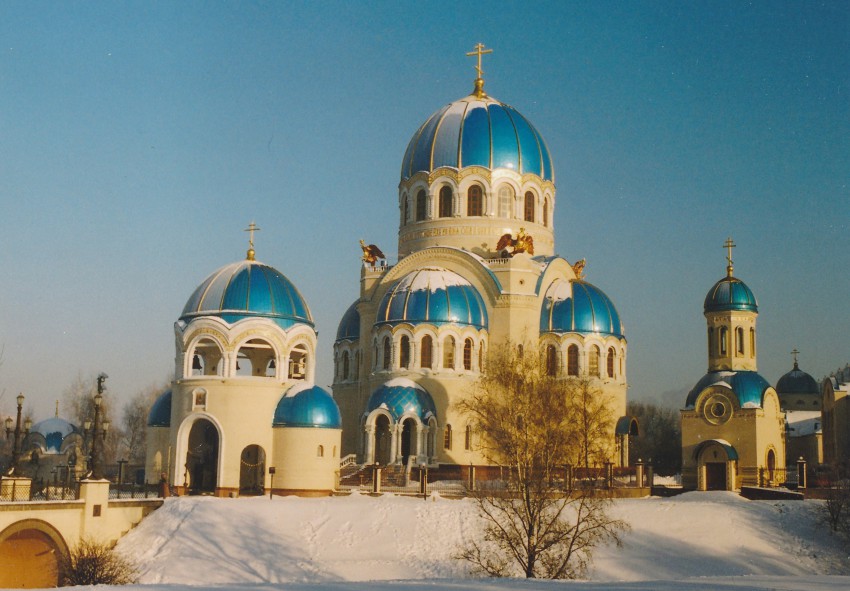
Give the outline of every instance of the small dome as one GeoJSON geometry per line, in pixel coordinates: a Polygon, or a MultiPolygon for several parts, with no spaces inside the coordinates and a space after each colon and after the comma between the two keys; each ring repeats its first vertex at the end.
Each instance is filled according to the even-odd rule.
{"type": "Polygon", "coordinates": [[[458,169],[471,166],[482,166],[490,169],[505,168],[521,174],[534,174],[545,180],[554,181],[554,173],[549,153],[543,138],[527,119],[513,108],[485,95],[479,97],[473,94],[445,106],[430,116],[414,134],[407,147],[402,164],[401,179],[405,180],[420,171],[430,172],[442,166],[458,169]]]}
{"type": "Polygon", "coordinates": [[[44,438],[45,444],[44,453],[60,453],[63,441],[70,435],[75,433],[79,434],[80,430],[75,426],[69,422],[59,417],[52,417],[41,421],[33,425],[30,430],[30,434],[40,435],[44,438]]]}
{"type": "Polygon", "coordinates": [[[357,309],[358,299],[345,312],[339,324],[336,337],[336,341],[347,340],[358,340],[360,336],[360,315],[357,309]]]}
{"type": "Polygon", "coordinates": [[[197,317],[216,316],[231,324],[246,318],[256,317],[269,318],[285,329],[297,324],[313,325],[312,316],[303,298],[293,284],[281,273],[272,267],[253,260],[244,260],[224,266],[206,278],[187,301],[180,318],[187,322],[197,317]]]}
{"type": "Polygon", "coordinates": [[[387,409],[396,421],[406,414],[415,414],[423,423],[427,421],[430,415],[436,417],[436,409],[431,395],[421,386],[406,378],[396,378],[385,383],[372,393],[367,403],[366,414],[370,413],[376,409],[381,408],[387,409]]]}
{"type": "Polygon", "coordinates": [[[717,371],[706,374],[694,387],[688,395],[686,402],[686,408],[693,408],[700,393],[707,387],[716,385],[731,389],[736,396],[742,408],[751,408],[762,407],[763,394],[770,386],[766,379],[754,371],[717,371]]]}
{"type": "Polygon", "coordinates": [[[338,406],[331,395],[319,386],[304,384],[300,384],[290,388],[280,400],[274,413],[273,422],[273,427],[307,427],[341,429],[341,416],[338,406]]]}
{"type": "Polygon", "coordinates": [[[441,268],[424,268],[409,273],[393,285],[386,293],[379,304],[376,323],[429,323],[437,325],[449,323],[472,326],[479,329],[487,329],[488,319],[484,303],[479,293],[468,281],[456,273],[441,268]]]}
{"type": "Polygon", "coordinates": [[[579,280],[565,280],[561,279],[553,282],[546,292],[541,310],[540,327],[541,332],[593,334],[597,333],[624,338],[624,330],[618,314],[612,302],[602,290],[586,282],[579,280]]]}
{"type": "Polygon", "coordinates": [[[171,423],[172,391],[167,390],[159,396],[153,404],[149,413],[147,424],[148,427],[170,427],[171,423]]]}
{"type": "Polygon", "coordinates": [[[778,394],[782,395],[791,394],[819,394],[819,387],[815,379],[809,374],[799,369],[796,361],[792,370],[785,374],[779,379],[775,388],[778,394]]]}
{"type": "Polygon", "coordinates": [[[758,312],[756,298],[747,285],[741,280],[728,275],[719,281],[709,290],[704,302],[704,313],[723,311],[743,311],[758,312]]]}

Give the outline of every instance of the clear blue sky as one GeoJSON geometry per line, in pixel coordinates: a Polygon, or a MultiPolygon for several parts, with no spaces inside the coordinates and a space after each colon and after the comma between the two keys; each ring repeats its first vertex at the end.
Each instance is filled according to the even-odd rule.
{"type": "Polygon", "coordinates": [[[706,370],[704,295],[725,272],[723,240],[735,238],[735,271],[759,298],[759,369],[772,384],[792,365],[790,350],[801,349],[800,364],[818,379],[850,360],[850,3],[844,2],[526,2],[485,4],[397,2],[4,2],[0,6],[0,339],[6,348],[0,373],[0,411],[8,413],[19,390],[40,419],[78,374],[108,373],[110,393],[121,400],[174,370],[173,324],[193,289],[214,269],[244,257],[247,223],[257,221],[256,258],[280,269],[297,285],[312,309],[320,335],[319,385],[331,384],[332,341],[342,312],[359,295],[359,238],[378,244],[392,259],[397,237],[397,187],[402,154],[411,135],[432,111],[471,92],[474,68],[466,54],[479,40],[495,50],[484,63],[487,92],[529,117],[547,141],[557,174],[556,251],[570,260],[587,257],[586,277],[612,297],[626,326],[630,399],[651,399],[676,391],[678,402],[706,370]]]}

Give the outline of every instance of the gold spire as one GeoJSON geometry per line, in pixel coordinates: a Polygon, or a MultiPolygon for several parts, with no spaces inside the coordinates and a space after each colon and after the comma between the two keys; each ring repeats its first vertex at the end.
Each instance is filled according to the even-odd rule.
{"type": "Polygon", "coordinates": [[[262,230],[255,224],[254,220],[248,225],[250,226],[243,231],[249,232],[249,250],[248,248],[246,259],[250,261],[255,260],[254,239],[254,232],[262,230]]]}
{"type": "Polygon", "coordinates": [[[732,278],[733,274],[733,270],[732,249],[736,246],[729,236],[724,243],[724,248],[728,249],[727,260],[727,276],[732,278]]]}
{"type": "Polygon", "coordinates": [[[484,83],[482,66],[482,55],[493,53],[493,49],[485,49],[485,46],[481,43],[477,43],[474,49],[474,51],[466,53],[467,56],[477,56],[477,64],[476,69],[477,73],[477,77],[474,82],[474,86],[473,95],[479,98],[483,98],[487,96],[483,89],[484,83]]]}
{"type": "Polygon", "coordinates": [[[56,400],[55,407],[55,417],[59,418],[59,400],[56,400]]]}

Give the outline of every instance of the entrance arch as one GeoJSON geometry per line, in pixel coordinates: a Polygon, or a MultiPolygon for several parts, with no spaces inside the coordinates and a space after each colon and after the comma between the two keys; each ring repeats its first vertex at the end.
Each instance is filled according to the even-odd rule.
{"type": "Polygon", "coordinates": [[[401,455],[403,464],[407,465],[408,460],[411,455],[417,455],[418,450],[417,441],[417,425],[413,418],[407,418],[402,422],[401,443],[401,455]]]}
{"type": "Polygon", "coordinates": [[[265,451],[258,445],[249,445],[242,450],[240,461],[240,470],[239,495],[260,495],[264,494],[265,461],[265,451]]]}
{"type": "Polygon", "coordinates": [[[34,519],[27,519],[12,524],[0,533],[0,565],[4,565],[0,572],[0,588],[45,588],[59,586],[60,559],[68,554],[68,548],[61,534],[47,522],[34,519]]]}
{"type": "Polygon", "coordinates": [[[767,471],[767,485],[772,485],[775,479],[776,461],[776,454],[773,448],[768,450],[767,457],[766,465],[767,471]]]}
{"type": "Polygon", "coordinates": [[[738,459],[738,454],[734,447],[725,440],[714,439],[705,441],[698,445],[694,451],[694,455],[697,462],[698,478],[698,490],[733,490],[735,486],[735,466],[738,459]]]}
{"type": "Polygon", "coordinates": [[[189,480],[188,486],[190,494],[210,494],[216,492],[219,449],[219,436],[217,428],[211,421],[201,418],[192,425],[189,435],[185,467],[189,480]]]}
{"type": "Polygon", "coordinates": [[[381,414],[376,417],[374,437],[375,437],[374,448],[374,458],[375,462],[384,465],[388,465],[391,460],[391,441],[392,441],[390,420],[386,415],[381,414]]]}

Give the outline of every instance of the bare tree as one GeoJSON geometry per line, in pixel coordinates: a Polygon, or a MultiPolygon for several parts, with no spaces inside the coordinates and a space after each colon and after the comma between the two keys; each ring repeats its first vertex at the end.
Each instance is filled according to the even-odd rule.
{"type": "Polygon", "coordinates": [[[604,452],[613,424],[601,392],[590,380],[550,377],[544,372],[539,356],[527,352],[535,350],[527,345],[521,348],[508,344],[492,351],[487,371],[470,394],[459,405],[459,409],[469,417],[478,432],[481,450],[489,462],[507,467],[507,480],[480,486],[472,495],[486,524],[484,539],[470,539],[458,555],[491,576],[509,576],[521,573],[527,577],[577,578],[587,571],[595,546],[609,542],[620,543],[620,534],[628,527],[626,523],[608,515],[610,498],[590,482],[573,488],[562,480],[565,465],[580,463],[591,466],[604,452]]]}
{"type": "MultiPolygon", "coordinates": [[[[62,406],[69,420],[82,429],[87,421],[94,421],[95,409],[94,397],[97,392],[97,376],[93,374],[87,377],[79,374],[63,392],[62,406]]],[[[121,429],[115,418],[115,410],[117,406],[107,387],[100,410],[101,421],[109,421],[109,429],[104,440],[103,453],[104,462],[111,464],[117,460],[118,447],[121,436],[121,429]]],[[[90,447],[92,436],[89,432],[88,441],[90,447]]]]}
{"type": "Polygon", "coordinates": [[[60,555],[61,585],[66,586],[89,585],[121,585],[133,583],[137,575],[137,566],[131,559],[115,550],[113,546],[90,538],[82,538],[70,551],[67,555],[60,555]]]}
{"type": "Polygon", "coordinates": [[[157,397],[167,389],[170,382],[170,378],[160,383],[153,384],[138,391],[124,406],[123,415],[122,436],[120,446],[120,454],[132,464],[141,464],[145,463],[147,421],[151,408],[157,397]]]}

